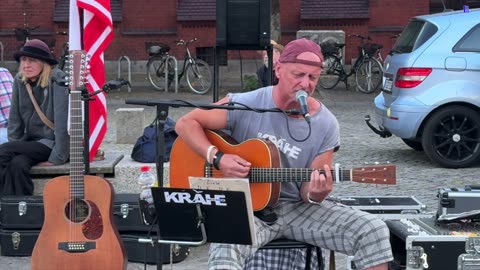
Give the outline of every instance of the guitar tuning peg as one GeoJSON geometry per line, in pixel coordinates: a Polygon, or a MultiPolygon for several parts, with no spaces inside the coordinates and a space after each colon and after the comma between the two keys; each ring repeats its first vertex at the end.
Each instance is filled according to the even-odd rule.
{"type": "Polygon", "coordinates": [[[380,163],[377,161],[374,162],[375,165],[379,165],[380,163]]]}

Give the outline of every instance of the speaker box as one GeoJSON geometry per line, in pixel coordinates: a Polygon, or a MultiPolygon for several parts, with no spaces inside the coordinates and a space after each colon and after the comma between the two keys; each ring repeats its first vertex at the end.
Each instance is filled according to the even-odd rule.
{"type": "Polygon", "coordinates": [[[261,49],[270,45],[270,28],[271,6],[270,0],[216,0],[216,14],[217,46],[229,49],[261,49]]]}

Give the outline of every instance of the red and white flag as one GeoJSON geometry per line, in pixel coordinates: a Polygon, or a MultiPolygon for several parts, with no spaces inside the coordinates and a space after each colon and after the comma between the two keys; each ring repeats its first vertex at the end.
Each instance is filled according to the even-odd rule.
{"type": "MultiPolygon", "coordinates": [[[[88,82],[87,87],[90,93],[101,89],[105,81],[104,51],[113,39],[113,24],[111,16],[110,0],[71,0],[70,7],[70,16],[69,37],[70,50],[80,49],[71,46],[77,43],[76,38],[80,38],[80,29],[78,21],[75,17],[76,15],[78,19],[78,8],[83,9],[83,48],[90,57],[90,73],[87,78],[88,82]]],[[[107,112],[106,95],[102,92],[94,96],[95,101],[90,101],[89,106],[89,128],[90,132],[89,137],[89,152],[90,160],[93,160],[105,136],[107,128],[107,112]]]]}

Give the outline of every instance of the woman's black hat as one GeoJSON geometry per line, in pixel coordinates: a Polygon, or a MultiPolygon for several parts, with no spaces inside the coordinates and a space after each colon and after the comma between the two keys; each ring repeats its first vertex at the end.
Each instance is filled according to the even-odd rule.
{"type": "Polygon", "coordinates": [[[20,56],[26,56],[42,60],[50,64],[51,65],[55,65],[59,62],[53,57],[47,44],[42,41],[38,39],[31,39],[33,40],[28,40],[22,48],[14,53],[14,59],[18,62],[20,62],[20,56]]]}

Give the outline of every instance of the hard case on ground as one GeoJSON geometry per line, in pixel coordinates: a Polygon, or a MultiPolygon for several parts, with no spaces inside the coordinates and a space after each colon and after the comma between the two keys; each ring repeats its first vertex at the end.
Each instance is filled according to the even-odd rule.
{"type": "MultiPolygon", "coordinates": [[[[5,196],[0,199],[0,223],[3,229],[12,229],[16,230],[29,229],[41,229],[44,221],[44,215],[43,196],[5,196]]],[[[114,205],[114,222],[120,232],[123,231],[149,231],[150,227],[143,224],[141,220],[138,204],[139,194],[126,194],[115,194],[114,205]]]]}
{"type": "Polygon", "coordinates": [[[468,185],[463,188],[440,188],[438,191],[438,207],[437,216],[438,220],[447,222],[466,218],[479,221],[480,219],[480,186],[474,186],[468,185]]]}
{"type": "Polygon", "coordinates": [[[416,214],[422,212],[426,209],[426,206],[423,204],[413,196],[338,196],[336,197],[332,197],[332,199],[344,204],[370,213],[383,214],[416,214]]]}
{"type": "MultiPolygon", "coordinates": [[[[407,218],[411,218],[415,219],[423,217],[432,217],[433,215],[425,212],[426,206],[413,196],[336,196],[330,198],[333,200],[356,209],[375,214],[383,220],[398,220],[407,218]]],[[[347,256],[347,270],[357,269],[353,263],[353,256],[347,256]]],[[[393,268],[389,270],[396,269],[393,268]]]]}
{"type": "Polygon", "coordinates": [[[0,224],[3,229],[25,230],[36,229],[40,229],[43,225],[44,217],[43,196],[4,196],[0,198],[0,224]]]}
{"type": "Polygon", "coordinates": [[[39,230],[10,230],[0,229],[0,256],[31,256],[33,249],[39,234],[39,230]]]}
{"type": "MultiPolygon", "coordinates": [[[[138,262],[150,264],[157,264],[157,259],[156,255],[157,251],[157,246],[153,246],[149,243],[139,243],[138,238],[149,238],[146,233],[142,233],[132,232],[130,233],[126,232],[120,235],[124,243],[127,252],[128,260],[134,262],[138,262]]],[[[164,264],[170,263],[170,255],[172,258],[172,263],[182,262],[190,254],[190,250],[188,246],[184,245],[172,244],[174,245],[164,245],[163,252],[163,260],[162,260],[164,264]],[[172,250],[170,254],[170,246],[172,250]]]]}
{"type": "MultiPolygon", "coordinates": [[[[471,254],[466,249],[466,242],[478,233],[476,224],[437,224],[434,216],[429,218],[390,220],[386,221],[391,233],[391,242],[395,260],[388,269],[393,270],[405,269],[410,270],[437,269],[450,269],[467,270],[480,269],[480,260],[476,257],[472,258],[471,254]]],[[[480,249],[480,241],[477,242],[477,249],[480,249]]]]}
{"type": "Polygon", "coordinates": [[[152,226],[144,225],[141,219],[139,204],[139,194],[133,194],[122,193],[118,194],[115,194],[114,205],[114,218],[113,220],[117,228],[120,233],[132,231],[139,232],[157,231],[158,227],[157,225],[152,226]]]}

